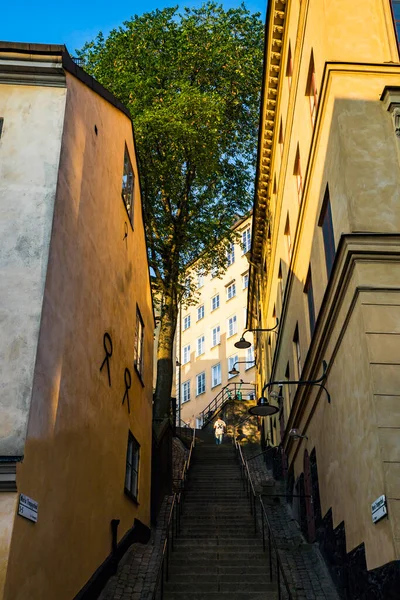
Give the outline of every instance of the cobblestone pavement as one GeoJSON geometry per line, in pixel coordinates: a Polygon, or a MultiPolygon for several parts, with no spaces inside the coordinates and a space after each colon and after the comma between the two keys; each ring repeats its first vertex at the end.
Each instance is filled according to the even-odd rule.
{"type": "MultiPolygon", "coordinates": [[[[173,496],[168,496],[163,501],[157,521],[157,526],[152,529],[150,540],[147,544],[136,543],[131,546],[120,561],[116,575],[111,577],[98,600],[152,600],[161,561],[162,551],[166,535],[166,529],[173,496]]],[[[175,437],[173,443],[173,476],[176,480],[182,472],[183,466],[188,454],[188,449],[175,437]]]]}
{"type": "Polygon", "coordinates": [[[271,494],[284,492],[281,482],[276,482],[271,474],[267,469],[262,455],[250,460],[260,449],[244,449],[244,455],[248,462],[249,469],[255,485],[257,492],[262,493],[264,504],[277,546],[284,571],[292,593],[296,600],[341,600],[330,576],[328,569],[316,544],[308,544],[304,538],[297,522],[293,517],[290,507],[283,499],[277,504],[272,498],[268,498],[268,488],[271,494]]]}

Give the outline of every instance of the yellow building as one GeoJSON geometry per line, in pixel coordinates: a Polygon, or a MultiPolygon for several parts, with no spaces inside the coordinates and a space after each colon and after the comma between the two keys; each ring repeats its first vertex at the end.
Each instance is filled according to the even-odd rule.
{"type": "Polygon", "coordinates": [[[293,508],[310,542],[318,539],[328,561],[334,565],[337,583],[352,599],[393,598],[400,596],[400,298],[400,64],[394,17],[400,20],[400,2],[387,0],[334,0],[273,0],[268,3],[264,72],[249,287],[249,327],[271,328],[279,317],[279,334],[259,334],[256,350],[258,394],[273,392],[271,404],[279,403],[279,413],[264,420],[267,443],[281,446],[289,486],[302,498],[293,500],[293,508]],[[324,359],[328,365],[323,381],[331,400],[320,386],[288,384],[284,381],[314,381],[322,378],[324,359]]]}
{"type": "Polygon", "coordinates": [[[147,538],[150,519],[150,490],[153,336],[154,325],[138,172],[132,126],[128,112],[114,97],[73,62],[64,46],[0,43],[0,202],[1,252],[0,421],[0,598],[7,600],[68,600],[93,597],[131,540],[147,538]]]}
{"type": "Polygon", "coordinates": [[[228,254],[228,266],[223,275],[217,276],[213,273],[207,276],[197,273],[195,265],[188,269],[188,276],[195,279],[197,289],[195,305],[181,308],[178,329],[177,354],[178,365],[176,374],[178,403],[181,403],[181,419],[192,426],[201,427],[204,421],[202,413],[216,397],[220,400],[242,394],[243,398],[254,397],[254,353],[252,347],[246,350],[238,350],[234,345],[239,339],[245,327],[246,321],[249,264],[246,255],[250,249],[251,239],[251,217],[244,217],[237,222],[234,227],[238,235],[238,241],[233,244],[228,254]],[[233,367],[238,371],[237,375],[229,374],[233,367]]]}

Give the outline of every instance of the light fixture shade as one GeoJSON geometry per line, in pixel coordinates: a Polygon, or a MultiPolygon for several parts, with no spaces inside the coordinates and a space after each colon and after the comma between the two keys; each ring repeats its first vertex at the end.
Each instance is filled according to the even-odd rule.
{"type": "Polygon", "coordinates": [[[253,415],[260,416],[269,416],[275,414],[279,412],[279,408],[275,406],[269,404],[268,399],[264,397],[260,397],[257,403],[257,405],[250,408],[248,412],[253,415]]]}
{"type": "Polygon", "coordinates": [[[233,368],[229,371],[229,374],[234,376],[239,375],[239,372],[235,367],[233,368]]]}
{"type": "Polygon", "coordinates": [[[249,342],[242,336],[239,341],[234,344],[235,347],[239,349],[245,349],[250,348],[252,344],[249,342]]]}

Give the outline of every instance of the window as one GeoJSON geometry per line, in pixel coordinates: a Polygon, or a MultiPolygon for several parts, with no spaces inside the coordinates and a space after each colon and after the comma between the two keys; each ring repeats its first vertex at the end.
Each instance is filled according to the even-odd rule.
{"type": "Polygon", "coordinates": [[[188,364],[186,363],[190,362],[190,345],[187,345],[183,347],[183,364],[188,364]]]}
{"type": "Polygon", "coordinates": [[[312,279],[311,269],[311,265],[310,265],[304,289],[304,292],[307,296],[308,309],[309,315],[309,319],[311,335],[313,334],[315,326],[315,312],[313,292],[312,279]]]}
{"type": "Polygon", "coordinates": [[[213,311],[220,307],[220,300],[219,293],[211,298],[211,310],[213,311]]]}
{"type": "Polygon", "coordinates": [[[290,42],[289,41],[288,55],[286,69],[286,76],[288,79],[288,83],[289,89],[290,91],[292,81],[293,67],[292,55],[290,42]]]}
{"type": "Polygon", "coordinates": [[[399,43],[400,37],[400,0],[392,0],[392,4],[393,14],[397,35],[397,39],[399,43]]]}
{"type": "Polygon", "coordinates": [[[291,259],[292,244],[291,246],[291,237],[290,228],[289,213],[287,213],[287,218],[284,232],[286,243],[288,259],[289,263],[291,259]]]}
{"type": "Polygon", "coordinates": [[[122,198],[126,208],[132,228],[133,228],[133,219],[134,215],[133,213],[134,191],[134,176],[132,166],[129,155],[127,147],[125,145],[124,164],[123,174],[122,181],[122,198]]]}
{"type": "Polygon", "coordinates": [[[229,379],[236,376],[229,373],[234,367],[234,365],[237,370],[240,370],[240,366],[234,364],[239,362],[239,358],[237,354],[228,358],[228,379],[229,379]]]}
{"type": "Polygon", "coordinates": [[[281,117],[280,122],[279,133],[278,142],[280,150],[281,156],[283,155],[283,147],[284,143],[283,130],[282,118],[281,117]]]}
{"type": "Polygon", "coordinates": [[[236,294],[236,285],[237,284],[233,283],[226,287],[227,300],[229,300],[235,296],[236,294]]]}
{"type": "Polygon", "coordinates": [[[205,372],[202,372],[196,376],[196,395],[199,395],[205,393],[206,389],[205,384],[205,372]]]}
{"type": "Polygon", "coordinates": [[[140,447],[138,443],[130,431],[129,430],[126,463],[125,484],[124,489],[125,493],[135,501],[137,501],[138,495],[138,481],[139,469],[140,447]]]}
{"type": "Polygon", "coordinates": [[[182,403],[188,402],[190,399],[190,380],[182,383],[182,403]]]}
{"type": "Polygon", "coordinates": [[[230,337],[237,333],[237,319],[236,315],[234,315],[228,319],[228,337],[230,337]]]}
{"type": "Polygon", "coordinates": [[[189,277],[185,279],[184,288],[184,292],[183,297],[186,298],[190,296],[191,290],[191,280],[189,277]]]}
{"type": "Polygon", "coordinates": [[[197,321],[198,321],[204,318],[204,305],[202,305],[197,308],[197,321]]]}
{"type": "Polygon", "coordinates": [[[188,315],[184,317],[183,322],[183,330],[185,330],[189,328],[191,324],[190,315],[188,315]]]}
{"type": "Polygon", "coordinates": [[[246,350],[246,363],[245,368],[246,370],[250,369],[254,367],[254,361],[255,357],[254,352],[254,347],[252,346],[246,350]]]}
{"type": "Polygon", "coordinates": [[[0,138],[1,138],[3,127],[4,122],[4,118],[0,118],[0,138]]]}
{"type": "Polygon", "coordinates": [[[322,229],[324,245],[326,265],[328,278],[330,277],[335,256],[335,247],[333,226],[331,208],[328,185],[327,185],[324,198],[320,216],[318,224],[322,229]]]}
{"type": "Polygon", "coordinates": [[[231,244],[230,248],[227,252],[227,264],[228,266],[232,265],[235,261],[235,257],[234,246],[235,245],[231,244]]]}
{"type": "Polygon", "coordinates": [[[247,289],[249,284],[249,273],[244,273],[246,274],[242,275],[242,287],[243,289],[247,289]]]}
{"type": "Polygon", "coordinates": [[[242,232],[242,254],[244,254],[250,251],[251,245],[251,232],[250,228],[247,228],[246,230],[242,232]]]}
{"type": "Polygon", "coordinates": [[[294,173],[293,171],[296,181],[296,185],[298,196],[298,201],[300,202],[301,201],[302,189],[302,181],[301,166],[300,159],[299,144],[297,147],[295,162],[294,167],[294,173]]]}
{"type": "Polygon", "coordinates": [[[204,335],[197,338],[197,356],[198,356],[202,355],[205,351],[205,337],[204,335]]]}
{"type": "Polygon", "coordinates": [[[142,318],[139,310],[137,307],[136,316],[136,324],[134,346],[134,366],[141,377],[143,373],[143,349],[144,331],[144,327],[142,318]]]}
{"type": "Polygon", "coordinates": [[[213,366],[212,367],[212,387],[214,387],[221,384],[221,367],[220,363],[217,364],[213,366]]]}
{"type": "Polygon", "coordinates": [[[211,279],[215,278],[216,276],[217,278],[218,273],[218,269],[217,267],[213,267],[211,270],[211,279]]]}
{"type": "Polygon", "coordinates": [[[216,345],[220,344],[220,326],[218,325],[212,329],[212,347],[216,346],[216,345]]]}
{"type": "Polygon", "coordinates": [[[300,346],[299,335],[298,323],[297,322],[295,329],[294,335],[293,337],[293,341],[295,353],[295,363],[297,367],[297,371],[296,375],[297,379],[299,379],[301,374],[302,369],[301,352],[300,346]]]}
{"type": "Polygon", "coordinates": [[[310,63],[309,68],[308,77],[307,81],[306,94],[309,98],[310,109],[312,125],[316,124],[315,123],[316,115],[318,103],[317,89],[316,84],[315,69],[313,51],[311,51],[310,63]]]}
{"type": "Polygon", "coordinates": [[[201,273],[197,275],[197,289],[198,289],[204,286],[204,274],[201,273]]]}

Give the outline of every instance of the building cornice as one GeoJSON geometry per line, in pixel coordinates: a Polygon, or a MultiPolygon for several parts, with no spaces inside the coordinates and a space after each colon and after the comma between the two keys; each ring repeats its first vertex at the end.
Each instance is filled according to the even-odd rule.
{"type": "Polygon", "coordinates": [[[271,181],[271,172],[273,144],[276,133],[278,92],[282,76],[282,53],[287,13],[288,0],[271,0],[268,4],[266,20],[264,55],[264,65],[259,130],[257,164],[256,170],[251,253],[251,265],[249,281],[248,324],[250,323],[254,303],[256,286],[256,276],[258,269],[262,262],[262,252],[265,233],[268,222],[268,194],[271,181]]]}

